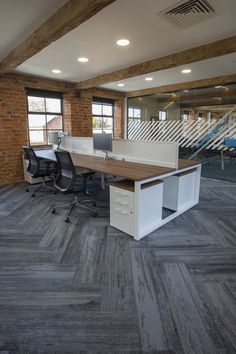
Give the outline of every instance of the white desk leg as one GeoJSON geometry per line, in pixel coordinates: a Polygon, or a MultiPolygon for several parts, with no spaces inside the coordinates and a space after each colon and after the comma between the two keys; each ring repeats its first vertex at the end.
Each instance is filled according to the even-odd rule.
{"type": "Polygon", "coordinates": [[[199,201],[200,186],[201,174],[201,165],[200,165],[196,167],[195,178],[195,191],[194,198],[196,203],[200,202],[199,201]]]}
{"type": "Polygon", "coordinates": [[[221,153],[221,169],[223,172],[224,168],[224,151],[222,148],[221,153]]]}
{"type": "Polygon", "coordinates": [[[140,217],[139,219],[140,207],[140,193],[141,183],[137,181],[135,181],[134,186],[134,215],[134,238],[135,240],[139,240],[140,238],[140,233],[139,223],[140,217]]]}

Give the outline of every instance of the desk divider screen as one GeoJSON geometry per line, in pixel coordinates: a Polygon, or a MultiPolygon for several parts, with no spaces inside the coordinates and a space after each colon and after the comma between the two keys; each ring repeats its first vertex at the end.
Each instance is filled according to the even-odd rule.
{"type": "Polygon", "coordinates": [[[60,144],[61,149],[68,150],[66,151],[73,152],[83,154],[93,154],[94,150],[93,149],[93,138],[91,137],[63,137],[65,138],[61,138],[61,146],[60,144]]]}
{"type": "MultiPolygon", "coordinates": [[[[138,162],[155,165],[160,165],[165,167],[178,168],[178,142],[169,142],[128,140],[124,139],[112,139],[112,157],[119,159],[124,159],[128,161],[138,162]]],[[[94,154],[93,143],[93,137],[61,137],[61,143],[60,147],[68,151],[83,154],[94,154]]],[[[97,152],[96,155],[100,155],[97,152]]]]}
{"type": "Polygon", "coordinates": [[[113,154],[119,158],[135,162],[140,162],[148,164],[166,166],[164,167],[178,168],[178,142],[170,142],[148,141],[129,140],[117,139],[113,139],[113,154]]]}

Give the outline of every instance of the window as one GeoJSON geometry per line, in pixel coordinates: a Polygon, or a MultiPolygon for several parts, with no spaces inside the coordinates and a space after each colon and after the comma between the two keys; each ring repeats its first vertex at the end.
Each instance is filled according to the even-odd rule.
{"type": "Polygon", "coordinates": [[[55,92],[32,89],[27,89],[28,111],[28,121],[29,143],[31,145],[43,145],[48,144],[48,131],[59,131],[63,130],[62,102],[62,94],[55,92]]]}
{"type": "Polygon", "coordinates": [[[114,113],[114,101],[112,100],[101,98],[93,97],[92,109],[93,119],[93,132],[96,133],[113,133],[114,113]]]}
{"type": "Polygon", "coordinates": [[[189,114],[189,112],[184,110],[182,114],[182,118],[183,122],[188,122],[189,114]]]}
{"type": "Polygon", "coordinates": [[[134,118],[141,119],[141,110],[140,108],[130,107],[128,109],[128,118],[134,118]]]}
{"type": "Polygon", "coordinates": [[[159,121],[163,121],[167,120],[167,112],[165,111],[159,111],[159,121]]]}
{"type": "Polygon", "coordinates": [[[198,124],[199,123],[201,123],[203,119],[203,113],[202,112],[198,112],[197,115],[198,124]]]}

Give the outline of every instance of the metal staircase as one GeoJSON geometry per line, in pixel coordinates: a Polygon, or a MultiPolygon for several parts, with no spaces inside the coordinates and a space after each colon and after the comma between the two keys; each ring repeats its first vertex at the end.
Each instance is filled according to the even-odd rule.
{"type": "Polygon", "coordinates": [[[159,121],[155,122],[149,121],[142,121],[138,119],[130,119],[128,126],[128,139],[135,140],[171,141],[179,143],[179,147],[184,149],[195,150],[190,158],[193,158],[204,149],[218,152],[226,148],[224,145],[224,140],[232,137],[236,137],[236,116],[231,114],[236,112],[236,104],[220,121],[214,122],[200,122],[196,121],[190,122],[184,122],[175,120],[173,121],[159,121]]]}
{"type": "Polygon", "coordinates": [[[219,123],[212,131],[208,133],[199,141],[195,144],[194,148],[200,149],[198,148],[200,148],[204,145],[211,139],[227,125],[228,121],[228,117],[227,116],[224,120],[223,118],[223,122],[219,123]]]}
{"type": "Polygon", "coordinates": [[[194,147],[196,150],[188,159],[192,159],[196,156],[203,150],[205,149],[220,150],[224,149],[224,140],[227,138],[233,137],[236,132],[236,118],[235,121],[229,124],[229,117],[232,112],[236,109],[236,104],[218,123],[213,129],[199,140],[196,143],[194,147]]]}

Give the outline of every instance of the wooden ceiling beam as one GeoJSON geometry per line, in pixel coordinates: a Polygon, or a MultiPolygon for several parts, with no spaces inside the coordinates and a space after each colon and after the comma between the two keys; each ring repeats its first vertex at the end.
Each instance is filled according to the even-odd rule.
{"type": "Polygon", "coordinates": [[[71,82],[62,81],[44,78],[43,79],[39,77],[26,75],[22,74],[8,73],[1,77],[0,78],[0,90],[1,88],[12,89],[17,89],[29,87],[31,88],[48,90],[61,92],[66,93],[73,91],[75,91],[75,84],[71,82]]]}
{"type": "Polygon", "coordinates": [[[127,97],[132,97],[143,96],[161,93],[169,92],[173,92],[181,90],[194,89],[207,87],[221,85],[236,83],[236,74],[231,74],[233,75],[226,75],[208,79],[205,79],[186,82],[168,85],[152,88],[127,92],[127,97]]]}
{"type": "Polygon", "coordinates": [[[191,63],[215,57],[231,53],[236,51],[236,35],[221,40],[196,47],[162,57],[157,58],[152,60],[108,73],[86,80],[82,81],[77,84],[77,89],[86,89],[94,87],[100,85],[125,79],[132,77],[150,73],[191,63]]]}
{"type": "Polygon", "coordinates": [[[180,103],[189,101],[208,100],[217,101],[218,99],[225,100],[229,100],[235,97],[236,95],[236,89],[217,89],[213,92],[211,92],[202,94],[198,94],[198,92],[189,93],[188,95],[174,94],[170,96],[166,96],[165,98],[159,98],[158,101],[160,103],[169,102],[167,101],[172,101],[176,103],[180,103]]]}
{"type": "Polygon", "coordinates": [[[6,56],[0,64],[0,76],[12,70],[43,49],[53,42],[57,40],[96,14],[105,7],[117,0],[69,0],[66,4],[61,7],[36,30],[6,56]]]}

